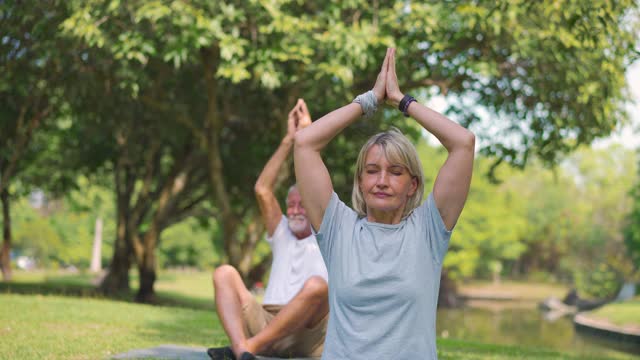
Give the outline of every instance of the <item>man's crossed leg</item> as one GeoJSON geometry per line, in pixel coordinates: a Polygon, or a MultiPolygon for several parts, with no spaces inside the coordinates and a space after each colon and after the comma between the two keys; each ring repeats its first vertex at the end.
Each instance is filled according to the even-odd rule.
{"type": "Polygon", "coordinates": [[[264,312],[262,319],[251,319],[247,316],[261,317],[248,309],[256,308],[257,301],[245,286],[240,275],[236,269],[228,265],[224,265],[215,270],[213,279],[217,312],[231,343],[231,350],[236,359],[252,359],[254,354],[290,356],[318,356],[321,352],[329,309],[327,296],[328,288],[326,281],[322,277],[313,276],[306,280],[302,288],[290,302],[282,306],[277,313],[269,313],[267,309],[256,310],[264,312]],[[306,332],[314,339],[305,339],[301,336],[294,335],[306,332]]]}

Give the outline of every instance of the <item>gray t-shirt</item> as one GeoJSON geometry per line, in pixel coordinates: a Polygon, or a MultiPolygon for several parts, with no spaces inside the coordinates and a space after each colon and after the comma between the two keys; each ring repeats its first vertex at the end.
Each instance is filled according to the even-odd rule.
{"type": "Polygon", "coordinates": [[[436,311],[442,261],[447,250],[451,232],[447,230],[436,206],[433,194],[400,223],[392,225],[369,222],[347,206],[333,193],[322,222],[317,240],[329,274],[329,293],[330,315],[322,359],[437,359],[435,324],[436,311]]]}

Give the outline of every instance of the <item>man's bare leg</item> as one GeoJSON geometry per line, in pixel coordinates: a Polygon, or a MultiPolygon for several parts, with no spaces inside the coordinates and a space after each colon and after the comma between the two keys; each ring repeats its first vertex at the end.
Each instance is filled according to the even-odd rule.
{"type": "Polygon", "coordinates": [[[326,282],[322,277],[314,276],[307,280],[300,291],[289,303],[284,306],[262,331],[245,341],[245,345],[233,349],[236,356],[244,351],[248,351],[254,354],[259,353],[277,340],[291,334],[295,331],[303,327],[307,327],[311,328],[323,319],[329,311],[328,298],[328,287],[326,282]]]}
{"type": "Polygon", "coordinates": [[[236,356],[247,350],[245,344],[247,340],[244,330],[243,318],[242,314],[243,306],[252,300],[252,295],[246,288],[238,271],[230,265],[224,265],[219,267],[214,271],[213,280],[215,295],[216,310],[224,328],[236,356]]]}

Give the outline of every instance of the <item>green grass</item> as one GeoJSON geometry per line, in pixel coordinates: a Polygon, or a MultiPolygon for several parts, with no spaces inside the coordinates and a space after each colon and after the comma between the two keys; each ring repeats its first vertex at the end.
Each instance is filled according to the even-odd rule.
{"type": "MultiPolygon", "coordinates": [[[[57,295],[98,298],[104,298],[104,296],[96,290],[95,281],[95,275],[87,273],[72,274],[52,271],[37,271],[31,272],[15,271],[12,283],[0,282],[0,293],[57,295]]],[[[212,281],[210,272],[180,271],[166,271],[159,274],[155,286],[157,304],[168,306],[179,306],[197,309],[214,310],[212,281]]],[[[112,299],[130,301],[135,297],[135,290],[128,294],[122,294],[112,299]]],[[[131,289],[137,289],[138,285],[137,273],[131,272],[131,289]]]]}
{"type": "MultiPolygon", "coordinates": [[[[227,338],[213,310],[213,292],[210,272],[192,272],[174,271],[160,273],[156,286],[159,303],[172,307],[144,305],[103,298],[92,284],[93,276],[89,274],[70,274],[45,272],[27,273],[15,272],[14,283],[0,283],[0,359],[28,359],[35,358],[58,359],[104,359],[132,349],[151,347],[166,344],[206,347],[227,344],[227,338]]],[[[486,344],[452,339],[438,339],[439,359],[446,359],[607,359],[630,359],[632,356],[614,355],[607,357],[591,357],[543,349],[486,344]]],[[[637,298],[630,308],[627,304],[615,304],[614,312],[622,319],[638,318],[640,305],[637,298]]],[[[131,300],[134,294],[128,294],[117,300],[131,300]]],[[[137,280],[134,274],[131,285],[134,290],[137,286],[137,280]]],[[[521,288],[508,283],[507,289],[521,288]]],[[[599,311],[610,311],[607,306],[599,311]]]]}
{"type": "MultiPolygon", "coordinates": [[[[116,302],[102,299],[51,296],[2,294],[0,298],[0,337],[0,359],[103,359],[136,348],[145,348],[168,343],[198,347],[217,346],[227,343],[226,337],[213,311],[184,309],[116,302]]],[[[484,344],[448,339],[438,339],[440,359],[589,359],[589,357],[566,354],[544,350],[484,344]]],[[[624,356],[609,359],[625,359],[624,356]]]]}
{"type": "Polygon", "coordinates": [[[94,359],[107,358],[115,354],[138,348],[150,347],[168,343],[198,346],[221,345],[226,341],[226,337],[213,311],[173,308],[117,302],[101,299],[63,297],[57,296],[21,295],[2,294],[0,298],[0,359],[34,359],[38,358],[59,359],[94,359]]]}
{"type": "Polygon", "coordinates": [[[589,313],[588,316],[594,318],[605,320],[619,326],[633,326],[637,329],[640,328],[640,295],[630,300],[623,302],[608,304],[600,308],[589,313]]]}
{"type": "Polygon", "coordinates": [[[610,357],[577,355],[564,353],[546,349],[487,344],[451,339],[438,339],[438,359],[443,360],[452,359],[473,360],[534,359],[581,360],[632,359],[632,355],[615,355],[610,357]]]}
{"type": "MultiPolygon", "coordinates": [[[[210,310],[214,310],[212,272],[190,272],[172,271],[160,273],[155,289],[160,303],[169,305],[174,304],[187,306],[191,308],[210,310]]],[[[133,288],[137,288],[137,279],[134,280],[133,288]]]]}

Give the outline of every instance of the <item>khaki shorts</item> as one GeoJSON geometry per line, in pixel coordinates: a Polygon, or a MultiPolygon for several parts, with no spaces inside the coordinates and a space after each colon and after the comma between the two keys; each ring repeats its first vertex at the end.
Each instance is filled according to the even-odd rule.
{"type": "MultiPolygon", "coordinates": [[[[260,352],[260,355],[281,357],[285,358],[292,357],[320,357],[322,353],[329,314],[327,314],[321,321],[312,328],[303,328],[296,331],[295,333],[276,341],[266,350],[260,352]]],[[[282,305],[262,305],[254,299],[243,308],[244,325],[245,333],[250,337],[254,336],[264,328],[275,316],[283,307],[282,305]]]]}

